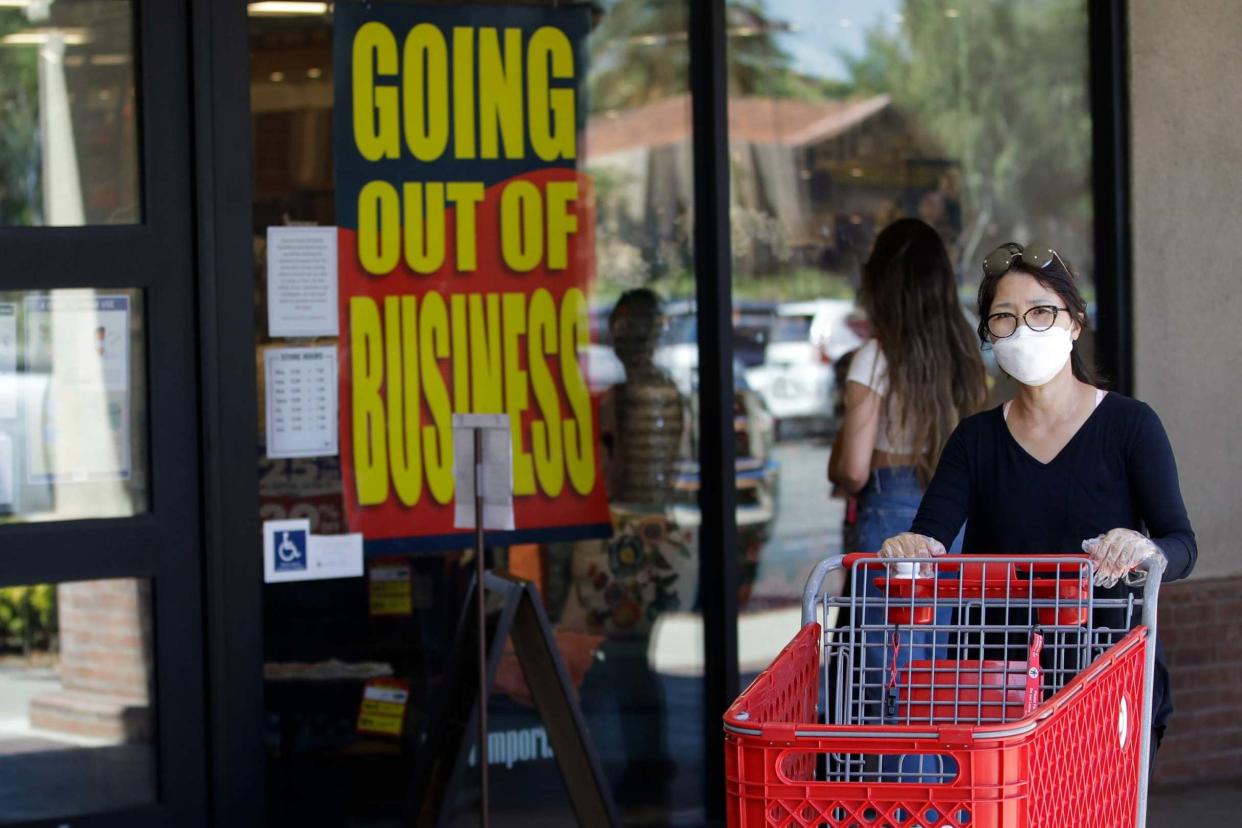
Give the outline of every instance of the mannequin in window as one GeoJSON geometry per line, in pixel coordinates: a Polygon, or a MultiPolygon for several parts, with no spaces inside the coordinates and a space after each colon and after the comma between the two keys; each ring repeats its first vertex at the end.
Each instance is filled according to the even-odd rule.
{"type": "Polygon", "coordinates": [[[641,288],[628,291],[620,297],[610,317],[609,326],[614,351],[625,369],[625,381],[606,392],[601,399],[601,436],[608,493],[611,502],[640,505],[667,505],[671,500],[678,456],[685,426],[684,401],[678,388],[666,372],[655,364],[654,357],[664,326],[664,318],[658,297],[651,289],[641,288]]]}

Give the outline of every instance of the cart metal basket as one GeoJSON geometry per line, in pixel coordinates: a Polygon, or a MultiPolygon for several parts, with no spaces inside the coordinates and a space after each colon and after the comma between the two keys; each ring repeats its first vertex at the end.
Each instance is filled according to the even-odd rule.
{"type": "Polygon", "coordinates": [[[1142,590],[1093,590],[1094,565],[1084,556],[950,556],[899,562],[852,554],[821,561],[804,590],[803,629],[730,708],[725,717],[729,826],[873,828],[1144,826],[1149,765],[1157,599],[1164,560],[1158,559],[1131,575],[1142,590]]]}

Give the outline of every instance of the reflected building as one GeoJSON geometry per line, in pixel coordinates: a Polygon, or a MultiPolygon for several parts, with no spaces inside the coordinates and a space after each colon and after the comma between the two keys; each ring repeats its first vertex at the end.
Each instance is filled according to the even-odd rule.
{"type": "MultiPolygon", "coordinates": [[[[888,94],[852,100],[803,101],[794,99],[739,96],[728,99],[734,248],[740,270],[760,273],[788,265],[805,265],[852,277],[879,228],[900,215],[930,214],[929,221],[951,241],[961,232],[961,209],[956,187],[957,167],[932,140],[897,110],[888,94]]],[[[688,96],[675,96],[627,110],[599,113],[589,121],[586,140],[592,172],[600,181],[601,234],[638,247],[648,262],[661,259],[661,245],[686,239],[652,239],[648,231],[649,216],[685,216],[692,201],[693,183],[689,175],[690,127],[684,116],[691,105],[688,96]]]]}

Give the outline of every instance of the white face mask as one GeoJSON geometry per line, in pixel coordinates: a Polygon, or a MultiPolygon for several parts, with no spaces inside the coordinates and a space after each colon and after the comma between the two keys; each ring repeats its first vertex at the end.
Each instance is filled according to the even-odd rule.
{"type": "Polygon", "coordinates": [[[1068,329],[1055,326],[1044,331],[1037,332],[1024,325],[1019,325],[1015,333],[1009,337],[993,342],[993,349],[998,364],[1005,372],[1024,385],[1036,387],[1046,384],[1060,372],[1070,358],[1073,346],[1073,340],[1068,329]]]}

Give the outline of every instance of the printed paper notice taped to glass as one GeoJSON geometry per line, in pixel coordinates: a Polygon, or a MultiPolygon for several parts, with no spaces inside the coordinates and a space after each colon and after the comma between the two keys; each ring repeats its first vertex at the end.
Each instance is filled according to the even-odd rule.
{"type": "Polygon", "coordinates": [[[130,340],[130,300],[128,296],[68,291],[54,294],[25,297],[27,372],[44,386],[39,393],[27,394],[27,483],[74,483],[128,479],[131,471],[129,346],[130,340]]]}
{"type": "Polygon", "coordinates": [[[583,125],[587,8],[425,7],[341,5],[335,11],[336,92],[335,115],[340,317],[341,462],[349,531],[362,532],[370,544],[391,539],[405,550],[469,546],[469,533],[454,529],[453,413],[508,414],[511,428],[516,530],[492,536],[497,543],[608,535],[609,518],[597,447],[598,411],[588,389],[583,351],[589,343],[587,294],[595,272],[592,181],[578,169],[583,125]]]}

